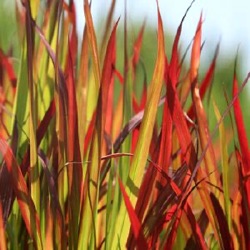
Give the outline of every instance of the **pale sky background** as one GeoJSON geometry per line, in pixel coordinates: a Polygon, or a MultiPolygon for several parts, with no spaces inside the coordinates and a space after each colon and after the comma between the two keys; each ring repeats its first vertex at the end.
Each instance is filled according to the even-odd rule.
{"type": "MultiPolygon", "coordinates": [[[[181,38],[181,43],[185,48],[193,38],[195,30],[202,10],[203,13],[203,34],[202,38],[205,42],[204,53],[214,51],[216,45],[220,40],[220,54],[219,58],[234,58],[239,46],[239,52],[241,60],[241,64],[244,78],[250,70],[250,0],[196,0],[188,14],[184,23],[181,38]]],[[[160,9],[164,25],[164,30],[175,32],[187,8],[190,4],[192,0],[159,0],[160,9]]],[[[147,26],[151,25],[156,27],[157,21],[156,0],[127,0],[128,19],[130,26],[135,20],[138,24],[146,18],[147,22],[147,26]]],[[[100,17],[107,14],[107,10],[112,0],[92,0],[92,13],[95,24],[97,24],[100,17]]],[[[82,0],[76,0],[79,20],[79,32],[83,27],[83,5],[82,0]]],[[[117,0],[115,15],[116,18],[124,16],[124,0],[117,0]]]]}

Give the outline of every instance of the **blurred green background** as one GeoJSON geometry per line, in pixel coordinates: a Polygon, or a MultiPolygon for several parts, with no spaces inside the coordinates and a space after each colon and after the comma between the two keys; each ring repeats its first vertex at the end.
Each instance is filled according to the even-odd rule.
{"type": "MultiPolygon", "coordinates": [[[[18,32],[15,9],[15,0],[2,0],[2,5],[0,9],[0,48],[12,58],[16,72],[18,72],[18,65],[20,54],[20,42],[18,32]]],[[[229,52],[227,56],[222,58],[219,53],[218,61],[216,67],[211,95],[217,104],[222,114],[227,107],[227,104],[224,94],[225,92],[231,101],[232,97],[232,83],[237,47],[235,51],[229,52]]],[[[142,47],[141,60],[144,70],[142,66],[138,68],[137,84],[136,88],[140,90],[142,86],[145,75],[148,83],[149,83],[151,79],[157,50],[156,30],[150,23],[146,23],[146,27],[142,47]]],[[[205,41],[202,52],[201,62],[202,62],[199,74],[201,80],[202,80],[214,55],[215,47],[208,47],[205,41]]],[[[123,74],[123,61],[124,57],[123,40],[123,18],[119,25],[119,29],[117,37],[117,67],[123,74]]],[[[128,28],[128,36],[129,40],[128,45],[130,54],[132,53],[133,43],[137,35],[144,20],[139,20],[136,22],[132,22],[129,19],[128,28]]],[[[246,88],[240,96],[247,132],[250,137],[250,126],[246,126],[250,121],[250,114],[248,110],[249,102],[249,92],[246,88]]],[[[207,94],[203,105],[207,108],[209,124],[211,130],[215,127],[216,123],[211,99],[207,94]]],[[[170,59],[172,46],[175,32],[165,27],[166,36],[165,40],[168,59],[170,59]]],[[[245,77],[242,73],[242,66],[244,62],[239,56],[237,67],[237,72],[239,83],[240,85],[245,77]]],[[[100,18],[96,25],[98,42],[101,40],[102,32],[102,21],[100,18]]],[[[188,69],[190,52],[190,49],[184,62],[186,66],[184,68],[188,69]]],[[[181,56],[183,55],[186,49],[182,42],[182,37],[180,42],[181,48],[181,56]]],[[[230,119],[227,116],[226,121],[228,127],[230,119]]],[[[196,23],[192,24],[196,27],[196,23]]]]}

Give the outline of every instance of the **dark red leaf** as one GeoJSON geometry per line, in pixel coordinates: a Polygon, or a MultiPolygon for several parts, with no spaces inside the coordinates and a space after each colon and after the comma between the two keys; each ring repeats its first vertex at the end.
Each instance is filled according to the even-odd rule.
{"type": "Polygon", "coordinates": [[[215,195],[211,192],[210,194],[211,200],[212,201],[215,212],[219,225],[220,230],[219,230],[221,234],[221,238],[223,243],[224,249],[229,249],[227,250],[233,249],[233,243],[229,230],[226,218],[224,213],[222,209],[218,200],[215,195]]]}

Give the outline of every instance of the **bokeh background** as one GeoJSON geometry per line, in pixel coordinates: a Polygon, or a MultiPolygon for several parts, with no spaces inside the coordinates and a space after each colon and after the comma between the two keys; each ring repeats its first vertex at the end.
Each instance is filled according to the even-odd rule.
{"type": "MultiPolygon", "coordinates": [[[[249,30],[250,18],[249,12],[250,8],[250,1],[246,0],[212,0],[208,1],[204,0],[196,0],[193,5],[188,14],[183,25],[180,46],[181,55],[183,55],[193,38],[201,12],[203,16],[203,34],[202,38],[204,43],[201,60],[201,67],[199,73],[201,80],[213,57],[217,44],[220,43],[220,47],[214,79],[212,97],[218,105],[222,113],[225,109],[227,104],[224,92],[228,95],[229,99],[232,97],[232,81],[236,56],[238,55],[237,66],[237,73],[240,84],[250,70],[250,34],[249,30]]],[[[127,12],[129,45],[129,50],[132,51],[132,45],[144,20],[146,23],[146,28],[142,48],[142,58],[147,74],[147,81],[150,82],[152,74],[156,52],[156,29],[157,21],[156,0],[127,0],[127,12]]],[[[18,70],[20,50],[17,37],[18,29],[16,24],[15,5],[16,0],[1,0],[0,15],[0,47],[12,57],[17,72],[18,70]]],[[[169,58],[175,33],[180,22],[186,10],[190,4],[192,0],[159,0],[159,4],[164,24],[166,49],[169,58]]],[[[97,33],[97,41],[101,40],[103,28],[103,21],[107,14],[112,0],[92,0],[92,14],[97,33]]],[[[117,68],[123,69],[123,24],[124,18],[125,0],[116,0],[115,19],[121,18],[117,38],[118,42],[117,47],[118,51],[117,68]]],[[[80,42],[84,27],[83,0],[76,0],[78,34],[80,42]]],[[[245,91],[240,96],[246,124],[250,123],[249,103],[250,87],[247,86],[245,91]]],[[[216,123],[210,97],[203,103],[208,110],[210,127],[213,128],[216,123]]],[[[189,62],[190,50],[186,55],[185,63],[188,69],[189,62]]],[[[138,80],[138,86],[142,85],[143,71],[138,80]]],[[[250,126],[247,127],[248,135],[250,135],[250,126]]],[[[41,0],[41,3],[46,1],[41,0]]]]}

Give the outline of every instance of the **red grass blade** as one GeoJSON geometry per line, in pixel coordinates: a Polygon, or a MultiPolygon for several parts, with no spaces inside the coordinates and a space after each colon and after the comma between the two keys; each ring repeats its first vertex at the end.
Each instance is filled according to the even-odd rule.
{"type": "Polygon", "coordinates": [[[141,28],[137,38],[134,44],[133,50],[133,54],[132,59],[134,70],[135,68],[138,63],[140,58],[140,54],[143,38],[144,31],[145,27],[145,22],[144,22],[141,28]]]}
{"type": "MultiPolygon", "coordinates": [[[[248,144],[247,136],[245,127],[243,119],[242,111],[241,110],[239,98],[237,98],[234,103],[233,108],[234,106],[234,112],[237,129],[239,141],[243,159],[244,164],[243,173],[245,174],[249,174],[250,168],[250,156],[248,144]]],[[[236,71],[234,74],[233,85],[233,95],[235,98],[238,94],[238,84],[236,75],[236,71]]]]}
{"type": "Polygon", "coordinates": [[[146,240],[142,232],[142,229],[141,224],[133,208],[128,196],[122,183],[120,179],[120,178],[118,179],[120,188],[123,196],[129,217],[131,222],[131,226],[136,240],[138,249],[148,249],[146,240]]]}
{"type": "MultiPolygon", "coordinates": [[[[2,65],[5,69],[8,75],[10,81],[11,81],[13,89],[17,88],[16,87],[16,84],[17,80],[15,72],[13,66],[8,59],[8,58],[3,52],[1,48],[0,51],[0,68],[2,63],[2,65]]],[[[0,86],[1,84],[1,78],[0,80],[0,86]]]]}
{"type": "Polygon", "coordinates": [[[208,249],[208,248],[205,241],[204,236],[204,232],[202,232],[200,227],[198,223],[197,222],[192,210],[191,206],[188,204],[186,204],[185,209],[185,211],[187,215],[189,221],[192,228],[193,235],[195,239],[197,245],[199,249],[204,249],[202,250],[208,249]]]}
{"type": "Polygon", "coordinates": [[[177,74],[179,70],[178,67],[179,56],[178,55],[178,47],[181,33],[182,29],[182,26],[188,12],[192,6],[192,5],[194,2],[194,0],[193,0],[186,11],[181,21],[180,25],[179,25],[176,33],[172,50],[172,55],[169,67],[169,71],[170,79],[171,77],[174,82],[176,85],[177,83],[177,74]]]}
{"type": "Polygon", "coordinates": [[[40,228],[40,224],[36,210],[33,202],[27,188],[26,183],[21,171],[9,145],[0,137],[0,150],[6,163],[7,168],[9,172],[14,191],[17,198],[18,204],[24,221],[28,232],[30,236],[34,241],[35,244],[38,249],[42,249],[41,240],[40,228]]]}
{"type": "Polygon", "coordinates": [[[0,202],[0,239],[1,237],[0,245],[0,249],[2,250],[6,250],[7,248],[5,233],[5,231],[3,217],[2,205],[0,202]]]}
{"type": "Polygon", "coordinates": [[[116,55],[116,30],[119,22],[119,18],[112,31],[108,44],[104,61],[104,64],[102,72],[101,80],[100,93],[98,101],[97,112],[98,121],[100,118],[101,120],[100,129],[99,133],[101,134],[101,138],[103,135],[105,127],[107,110],[108,107],[107,102],[109,91],[110,83],[111,83],[114,76],[113,75],[113,65],[115,65],[116,55]]]}
{"type": "MultiPolygon", "coordinates": [[[[170,158],[172,150],[172,138],[173,122],[168,105],[168,104],[167,100],[164,104],[163,115],[161,132],[161,136],[160,151],[158,159],[158,165],[163,166],[166,173],[168,172],[170,158]]],[[[165,68],[165,73],[167,76],[168,72],[168,68],[167,59],[166,57],[165,68]]],[[[159,182],[163,181],[161,177],[159,182]]],[[[166,97],[167,99],[167,95],[166,93],[166,97]]]]}
{"type": "MultiPolygon", "coordinates": [[[[53,117],[55,113],[55,102],[53,99],[49,107],[44,116],[38,127],[36,134],[37,138],[37,145],[39,146],[47,130],[51,120],[53,117]]],[[[30,163],[30,156],[29,152],[30,148],[28,148],[26,153],[20,166],[21,170],[23,175],[25,175],[29,167],[30,163]]]]}
{"type": "Polygon", "coordinates": [[[178,209],[176,212],[176,216],[174,220],[174,223],[172,227],[169,235],[167,239],[167,241],[164,247],[165,250],[169,249],[173,249],[174,244],[177,234],[177,229],[179,225],[181,216],[183,211],[181,210],[183,209],[178,209]]]}

